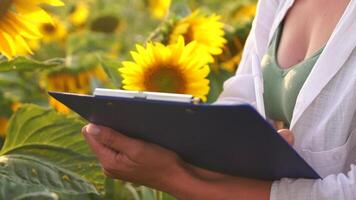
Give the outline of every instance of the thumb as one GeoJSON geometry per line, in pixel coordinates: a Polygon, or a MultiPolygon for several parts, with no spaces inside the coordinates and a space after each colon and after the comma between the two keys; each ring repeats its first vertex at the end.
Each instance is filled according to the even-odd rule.
{"type": "Polygon", "coordinates": [[[293,146],[294,144],[294,135],[290,130],[286,129],[281,129],[277,131],[289,144],[293,146]]]}

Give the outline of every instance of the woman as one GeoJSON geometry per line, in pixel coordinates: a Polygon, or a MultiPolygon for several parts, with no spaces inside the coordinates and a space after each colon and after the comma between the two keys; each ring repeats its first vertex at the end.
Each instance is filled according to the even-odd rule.
{"type": "Polygon", "coordinates": [[[106,175],[153,187],[170,193],[180,199],[206,200],[227,199],[265,199],[282,200],[293,199],[297,200],[312,199],[356,199],[356,103],[356,51],[356,0],[259,0],[258,12],[245,48],[243,58],[236,75],[226,82],[218,103],[234,103],[247,100],[254,105],[254,91],[243,89],[250,88],[253,78],[252,71],[253,59],[257,58],[261,63],[264,79],[264,91],[266,114],[271,120],[282,120],[289,130],[280,131],[287,139],[294,135],[294,147],[299,153],[323,178],[319,180],[295,179],[284,179],[272,182],[229,176],[197,168],[182,161],[175,153],[149,143],[127,137],[110,129],[90,124],[83,129],[85,137],[101,163],[106,175]]]}

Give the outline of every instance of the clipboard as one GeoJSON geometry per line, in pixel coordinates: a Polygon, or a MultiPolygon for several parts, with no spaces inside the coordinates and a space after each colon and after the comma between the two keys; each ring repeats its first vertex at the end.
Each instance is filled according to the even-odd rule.
{"type": "Polygon", "coordinates": [[[90,122],[96,124],[109,127],[130,137],[141,139],[148,142],[154,143],[177,153],[183,160],[199,167],[227,174],[264,180],[278,180],[282,178],[296,178],[317,179],[321,178],[308,164],[273,128],[251,105],[215,105],[173,101],[165,101],[154,99],[101,95],[84,95],[55,92],[49,92],[50,95],[90,122]]]}

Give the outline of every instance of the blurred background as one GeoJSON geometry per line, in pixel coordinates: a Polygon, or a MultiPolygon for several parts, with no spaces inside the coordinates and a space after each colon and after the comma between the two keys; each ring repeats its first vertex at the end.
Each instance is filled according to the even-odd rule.
{"type": "MultiPolygon", "coordinates": [[[[0,148],[5,139],[9,120],[12,114],[23,105],[29,103],[45,107],[50,107],[62,114],[71,114],[68,109],[47,95],[47,91],[58,91],[89,94],[97,87],[120,89],[152,90],[176,93],[185,93],[200,97],[206,102],[210,103],[215,101],[222,89],[223,82],[234,74],[240,61],[242,51],[256,11],[256,0],[98,0],[64,0],[65,6],[57,7],[44,6],[43,8],[54,18],[52,23],[35,22],[43,37],[25,40],[34,53],[30,54],[18,50],[18,56],[10,59],[0,53],[0,148]],[[189,53],[185,50],[190,42],[195,42],[194,51],[189,53]],[[179,49],[177,43],[180,37],[184,39],[184,46],[179,49]],[[165,68],[169,60],[176,64],[171,68],[165,68]],[[177,52],[182,53],[179,58],[177,52]],[[163,52],[169,52],[165,56],[163,52]]],[[[117,181],[107,180],[106,192],[110,194],[112,199],[174,199],[166,195],[147,188],[117,181]]]]}

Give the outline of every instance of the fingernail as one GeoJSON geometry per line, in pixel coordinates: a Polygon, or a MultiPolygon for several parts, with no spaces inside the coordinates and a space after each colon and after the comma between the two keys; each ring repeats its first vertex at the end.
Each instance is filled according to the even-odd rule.
{"type": "Polygon", "coordinates": [[[83,127],[81,131],[82,134],[85,134],[86,130],[88,125],[87,125],[83,127]]]}
{"type": "Polygon", "coordinates": [[[86,132],[93,135],[98,135],[100,133],[100,129],[96,126],[92,124],[89,124],[86,128],[86,132]]]}

